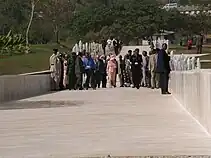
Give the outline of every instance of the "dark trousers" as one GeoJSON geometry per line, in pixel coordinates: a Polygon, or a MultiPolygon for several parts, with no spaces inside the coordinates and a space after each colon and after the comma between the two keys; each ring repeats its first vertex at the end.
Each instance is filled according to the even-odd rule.
{"type": "Polygon", "coordinates": [[[74,73],[70,73],[68,74],[69,78],[69,82],[68,86],[69,90],[71,90],[75,89],[76,81],[76,77],[74,73]]]}
{"type": "Polygon", "coordinates": [[[103,77],[103,74],[100,72],[96,72],[95,76],[97,87],[100,88],[103,77]]]}
{"type": "Polygon", "coordinates": [[[118,47],[116,46],[115,45],[114,50],[116,55],[118,55],[118,47]]]}
{"type": "Polygon", "coordinates": [[[107,81],[107,77],[106,73],[102,75],[102,88],[106,88],[107,81]]]}
{"type": "Polygon", "coordinates": [[[63,90],[64,89],[63,80],[64,76],[63,75],[63,71],[60,77],[60,81],[59,84],[60,90],[63,90]]]}
{"type": "Polygon", "coordinates": [[[160,73],[160,83],[161,93],[165,93],[168,92],[169,77],[169,73],[160,73]]]}
{"type": "Polygon", "coordinates": [[[120,87],[123,87],[125,82],[124,81],[124,75],[123,74],[119,74],[120,83],[120,87]]]}
{"type": "Polygon", "coordinates": [[[76,80],[75,89],[82,89],[82,84],[83,78],[82,80],[83,76],[82,78],[82,73],[78,73],[80,74],[76,74],[76,80]]]}
{"type": "Polygon", "coordinates": [[[59,85],[61,91],[62,90],[64,89],[63,81],[64,77],[64,71],[63,62],[61,62],[61,72],[59,85]]]}
{"type": "Polygon", "coordinates": [[[86,78],[87,76],[85,83],[85,85],[84,85],[87,90],[89,87],[90,82],[91,82],[91,86],[92,88],[96,88],[95,81],[95,77],[94,79],[95,75],[94,77],[94,71],[91,69],[87,69],[89,70],[85,70],[86,78]]]}
{"type": "Polygon", "coordinates": [[[119,74],[120,84],[121,87],[123,87],[125,82],[125,72],[124,68],[121,68],[120,72],[121,70],[121,74],[119,74]]]}
{"type": "Polygon", "coordinates": [[[147,79],[148,87],[152,87],[151,82],[151,76],[152,78],[150,71],[147,71],[147,79]]]}
{"type": "Polygon", "coordinates": [[[106,47],[103,47],[103,52],[105,56],[106,54],[106,47]]]}
{"type": "Polygon", "coordinates": [[[134,69],[136,70],[132,70],[132,77],[133,83],[136,88],[140,88],[141,74],[141,73],[140,69],[134,69]]]}
{"type": "Polygon", "coordinates": [[[200,54],[202,53],[202,46],[197,46],[197,53],[200,54]]]}

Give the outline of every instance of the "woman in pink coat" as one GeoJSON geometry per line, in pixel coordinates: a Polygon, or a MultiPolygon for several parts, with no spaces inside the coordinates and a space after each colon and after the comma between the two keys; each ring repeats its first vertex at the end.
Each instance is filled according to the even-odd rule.
{"type": "Polygon", "coordinates": [[[107,71],[109,83],[109,87],[111,88],[112,86],[115,87],[116,87],[116,80],[115,82],[116,78],[116,71],[117,67],[115,59],[115,55],[113,55],[109,58],[111,59],[108,61],[107,67],[107,71]]]}

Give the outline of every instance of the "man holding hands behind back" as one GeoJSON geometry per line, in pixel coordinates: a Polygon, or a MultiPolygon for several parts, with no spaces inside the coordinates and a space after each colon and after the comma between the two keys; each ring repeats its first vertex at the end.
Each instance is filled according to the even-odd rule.
{"type": "Polygon", "coordinates": [[[158,52],[157,61],[157,67],[156,69],[160,76],[160,83],[161,93],[164,95],[172,94],[168,91],[169,76],[171,69],[170,71],[170,66],[169,61],[170,63],[170,58],[167,53],[166,51],[167,49],[167,45],[165,42],[162,46],[162,49],[158,52]]]}

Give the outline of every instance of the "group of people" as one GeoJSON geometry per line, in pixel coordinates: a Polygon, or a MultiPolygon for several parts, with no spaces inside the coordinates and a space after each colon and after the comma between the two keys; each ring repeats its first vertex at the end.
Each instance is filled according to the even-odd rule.
{"type": "Polygon", "coordinates": [[[61,53],[59,53],[57,49],[52,50],[54,51],[50,59],[51,83],[52,90],[61,90],[65,89],[74,90],[80,90],[92,88],[94,89],[102,87],[102,88],[106,88],[107,80],[107,63],[106,59],[104,55],[99,56],[99,55],[90,54],[84,50],[85,51],[77,53],[73,52],[69,54],[61,53]]]}
{"type": "Polygon", "coordinates": [[[101,55],[101,56],[88,53],[89,52],[84,51],[77,54],[74,52],[68,55],[59,53],[57,49],[54,49],[54,53],[50,58],[50,67],[51,72],[52,86],[53,90],[65,89],[74,90],[82,90],[91,88],[95,90],[95,89],[100,88],[106,88],[108,82],[109,89],[117,86],[117,78],[119,78],[120,83],[120,87],[131,87],[139,89],[140,87],[157,88],[157,89],[161,88],[161,94],[170,94],[168,90],[168,85],[170,70],[170,58],[166,52],[167,44],[163,44],[162,49],[154,49],[153,46],[151,51],[149,55],[144,50],[141,55],[138,48],[133,51],[129,49],[128,53],[124,57],[120,55],[117,57],[115,53],[107,55],[109,56],[101,55]]]}
{"type": "Polygon", "coordinates": [[[149,56],[146,51],[143,51],[142,54],[139,54],[139,49],[136,49],[132,55],[132,50],[129,50],[127,54],[123,58],[120,54],[119,58],[120,72],[119,71],[120,85],[122,87],[129,87],[131,86],[138,89],[141,87],[146,87],[154,89],[156,88],[157,89],[161,88],[161,93],[164,94],[171,94],[168,90],[169,75],[171,70],[170,67],[170,57],[166,51],[167,49],[167,44],[163,44],[161,49],[154,49],[154,47],[152,44],[151,49],[149,56]]]}
{"type": "Polygon", "coordinates": [[[105,55],[108,53],[105,52],[109,52],[108,55],[109,54],[112,53],[112,55],[114,51],[115,55],[118,55],[120,53],[122,46],[122,41],[118,39],[120,38],[118,38],[116,39],[112,37],[111,37],[107,40],[106,41],[103,37],[102,43],[103,51],[104,51],[104,55],[105,55]]]}
{"type": "Polygon", "coordinates": [[[196,49],[197,54],[201,54],[202,52],[203,45],[204,41],[204,36],[201,34],[200,34],[195,37],[196,38],[190,37],[186,40],[188,41],[185,40],[185,42],[184,39],[181,39],[180,42],[180,46],[186,45],[186,42],[188,42],[187,43],[187,46],[188,50],[192,50],[194,43],[195,43],[196,49]],[[192,41],[196,41],[194,42],[192,41]],[[184,43],[185,43],[184,45],[183,43],[184,43]]]}

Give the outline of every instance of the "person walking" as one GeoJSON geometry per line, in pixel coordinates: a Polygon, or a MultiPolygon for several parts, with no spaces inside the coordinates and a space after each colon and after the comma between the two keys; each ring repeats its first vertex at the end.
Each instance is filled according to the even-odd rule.
{"type": "Polygon", "coordinates": [[[157,72],[156,74],[157,60],[157,52],[154,48],[152,51],[152,53],[149,58],[149,69],[151,76],[151,87],[152,89],[157,88],[158,90],[159,86],[159,76],[157,72]]]}
{"type": "Polygon", "coordinates": [[[103,60],[103,56],[99,57],[97,57],[96,60],[96,70],[95,74],[96,72],[95,78],[96,76],[96,83],[98,88],[100,88],[103,78],[103,74],[105,73],[104,70],[105,70],[105,66],[103,60]]]}
{"type": "Polygon", "coordinates": [[[89,88],[89,84],[91,80],[91,87],[94,89],[96,89],[95,81],[94,77],[94,73],[96,66],[94,60],[89,53],[87,53],[85,59],[84,57],[83,65],[84,63],[86,78],[85,85],[84,85],[87,91],[89,88]]]}
{"type": "Polygon", "coordinates": [[[64,81],[64,54],[63,53],[59,53],[59,57],[60,65],[59,63],[60,67],[60,75],[59,79],[60,77],[59,86],[60,90],[63,90],[64,88],[63,79],[64,81]]]}
{"type": "Polygon", "coordinates": [[[106,51],[107,41],[106,42],[105,38],[103,38],[102,43],[103,52],[104,56],[106,55],[106,51]]]}
{"type": "Polygon", "coordinates": [[[197,54],[201,54],[202,53],[203,41],[203,35],[201,34],[199,34],[196,39],[196,42],[197,54]]]}
{"type": "Polygon", "coordinates": [[[102,88],[106,88],[107,80],[107,65],[106,56],[101,56],[101,58],[103,62],[104,67],[102,77],[102,88]]]}
{"type": "Polygon", "coordinates": [[[120,87],[124,87],[124,82],[125,84],[124,80],[125,74],[125,64],[122,56],[120,54],[119,58],[118,67],[118,75],[120,82],[120,87]]]}
{"type": "Polygon", "coordinates": [[[125,65],[125,85],[126,87],[130,87],[132,83],[132,78],[131,65],[131,61],[129,60],[129,56],[126,56],[124,61],[125,65]]]}
{"type": "Polygon", "coordinates": [[[53,49],[53,53],[50,58],[49,61],[50,66],[51,78],[51,84],[52,90],[59,90],[60,75],[59,71],[60,73],[60,61],[58,57],[58,49],[53,49]]]}
{"type": "Polygon", "coordinates": [[[115,57],[114,62],[115,60],[116,68],[116,72],[115,81],[115,85],[116,85],[118,73],[119,73],[118,70],[119,70],[118,65],[119,67],[118,61],[116,59],[116,55],[114,55],[115,57]]]}
{"type": "Polygon", "coordinates": [[[170,63],[170,58],[167,53],[166,51],[167,49],[167,45],[165,42],[162,46],[162,49],[159,51],[157,59],[157,72],[159,73],[160,77],[160,83],[161,93],[164,94],[171,94],[168,90],[169,76],[171,69],[170,71],[170,66],[169,61],[170,63]]]}
{"type": "Polygon", "coordinates": [[[68,82],[68,88],[69,90],[73,90],[75,89],[76,79],[75,70],[76,54],[75,52],[72,52],[69,57],[67,64],[69,66],[67,66],[68,82]]]}
{"type": "Polygon", "coordinates": [[[113,44],[115,55],[118,55],[118,48],[119,44],[118,46],[118,41],[115,39],[113,39],[113,44]]]}
{"type": "Polygon", "coordinates": [[[75,89],[83,90],[82,84],[83,82],[83,76],[84,68],[82,58],[82,54],[83,53],[79,52],[76,58],[75,65],[75,72],[76,80],[75,89]]]}
{"type": "Polygon", "coordinates": [[[68,71],[67,73],[68,67],[68,63],[67,65],[68,61],[68,56],[66,53],[64,56],[64,61],[63,65],[64,69],[63,76],[63,86],[65,90],[68,86],[68,71]]]}
{"type": "Polygon", "coordinates": [[[192,48],[193,42],[191,38],[189,39],[188,40],[188,50],[191,50],[192,48]]]}
{"type": "Polygon", "coordinates": [[[125,68],[125,83],[126,81],[125,85],[128,87],[132,86],[130,85],[133,84],[132,76],[131,65],[132,50],[129,50],[127,54],[126,54],[124,58],[125,68]]]}
{"type": "Polygon", "coordinates": [[[146,51],[143,51],[142,56],[143,61],[142,70],[142,77],[141,86],[145,87],[149,86],[149,80],[148,82],[149,74],[148,76],[149,72],[148,66],[149,62],[149,56],[148,56],[146,51]]]}
{"type": "Polygon", "coordinates": [[[142,57],[139,53],[139,49],[135,49],[134,53],[131,58],[131,66],[132,76],[134,87],[132,88],[136,88],[139,89],[140,87],[141,75],[142,61],[142,57]]]}
{"type": "Polygon", "coordinates": [[[116,85],[115,81],[116,75],[116,71],[117,67],[115,59],[115,55],[112,55],[109,61],[108,62],[107,67],[107,71],[109,82],[109,86],[110,88],[114,87],[115,89],[116,85]]]}

